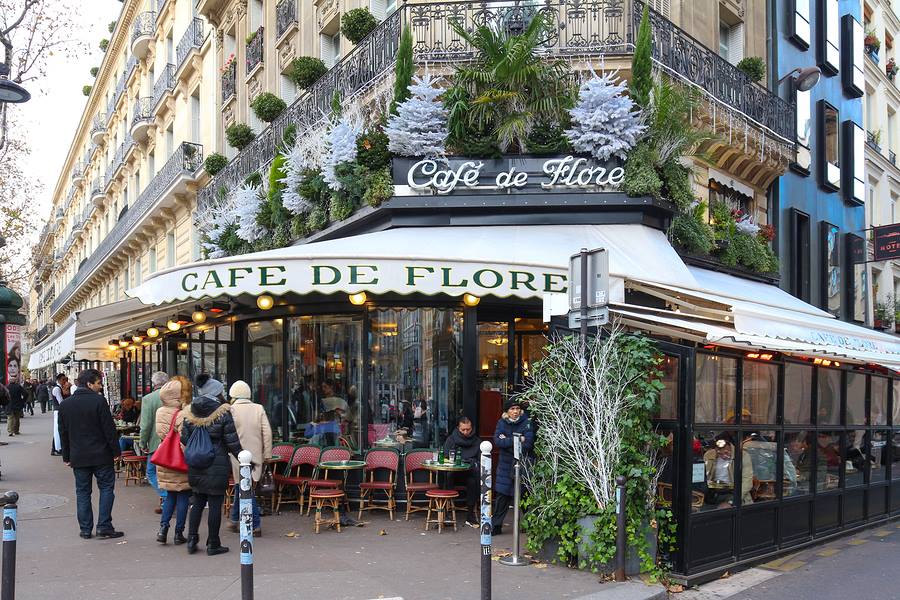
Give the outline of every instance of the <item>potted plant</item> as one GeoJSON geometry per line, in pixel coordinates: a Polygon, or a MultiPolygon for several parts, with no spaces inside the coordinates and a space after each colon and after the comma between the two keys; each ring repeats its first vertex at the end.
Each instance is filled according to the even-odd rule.
{"type": "Polygon", "coordinates": [[[865,52],[874,60],[877,62],[878,58],[878,53],[881,43],[874,31],[868,30],[865,35],[864,44],[865,52]]]}
{"type": "Polygon", "coordinates": [[[892,299],[891,301],[881,302],[876,302],[874,309],[874,328],[879,329],[889,329],[893,322],[895,313],[892,299]]]}
{"type": "Polygon", "coordinates": [[[897,67],[894,57],[890,58],[885,66],[885,71],[888,78],[893,81],[895,76],[897,72],[897,67]]]}

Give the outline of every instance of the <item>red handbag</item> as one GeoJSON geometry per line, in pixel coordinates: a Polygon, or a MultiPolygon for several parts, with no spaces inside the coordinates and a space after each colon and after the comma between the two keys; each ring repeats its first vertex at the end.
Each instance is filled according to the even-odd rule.
{"type": "Polygon", "coordinates": [[[180,441],[180,436],[174,426],[175,421],[178,415],[182,411],[178,410],[175,414],[172,419],[169,430],[166,436],[151,458],[151,462],[159,467],[184,473],[188,473],[188,466],[185,461],[183,452],[180,441]]]}

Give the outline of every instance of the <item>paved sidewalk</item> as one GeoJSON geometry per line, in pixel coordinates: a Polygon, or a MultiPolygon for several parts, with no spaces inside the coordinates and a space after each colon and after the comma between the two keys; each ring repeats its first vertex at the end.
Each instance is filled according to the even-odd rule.
{"type": "MultiPolygon", "coordinates": [[[[12,489],[20,492],[17,598],[36,600],[129,598],[135,600],[176,597],[194,600],[228,600],[240,598],[238,535],[223,530],[223,543],[233,550],[228,554],[211,558],[200,552],[190,557],[182,546],[161,546],[154,541],[159,517],[152,512],[157,498],[149,486],[125,487],[122,478],[117,483],[113,524],[127,533],[123,540],[80,540],[75,516],[74,483],[70,470],[49,454],[51,418],[49,414],[23,418],[21,435],[0,448],[3,475],[0,490],[12,489]]],[[[314,534],[310,518],[288,511],[262,519],[263,537],[255,542],[255,590],[258,599],[282,598],[328,600],[470,600],[479,598],[480,583],[478,531],[466,527],[441,534],[423,532],[421,512],[408,521],[390,521],[386,513],[365,514],[370,523],[363,527],[314,534]]],[[[666,597],[661,588],[637,581],[624,584],[600,583],[595,575],[541,563],[519,568],[493,564],[494,600],[545,600],[568,599],[617,600],[660,600],[666,597]]],[[[506,535],[495,538],[495,552],[506,550],[513,539],[506,535]]],[[[201,544],[205,543],[205,523],[201,531],[201,544]]]]}

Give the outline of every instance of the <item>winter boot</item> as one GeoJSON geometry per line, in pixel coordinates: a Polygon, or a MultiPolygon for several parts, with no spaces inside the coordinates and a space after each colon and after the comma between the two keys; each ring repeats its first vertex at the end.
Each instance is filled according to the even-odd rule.
{"type": "Polygon", "coordinates": [[[193,554],[197,551],[197,547],[199,543],[199,534],[189,534],[187,537],[187,550],[189,554],[193,554]]]}
{"type": "Polygon", "coordinates": [[[183,530],[176,530],[173,537],[173,543],[176,545],[180,545],[186,543],[187,539],[185,538],[183,530]]]}
{"type": "Polygon", "coordinates": [[[167,538],[169,530],[169,525],[165,525],[160,527],[159,531],[156,538],[156,541],[161,544],[167,544],[167,538]]]}

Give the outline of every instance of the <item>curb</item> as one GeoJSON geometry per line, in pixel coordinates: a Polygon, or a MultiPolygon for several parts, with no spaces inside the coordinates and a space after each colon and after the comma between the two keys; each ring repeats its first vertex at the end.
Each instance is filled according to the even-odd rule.
{"type": "Polygon", "coordinates": [[[668,594],[665,588],[660,585],[648,585],[642,582],[627,582],[623,583],[605,584],[602,590],[588,595],[578,597],[574,600],[668,600],[668,594]]]}

